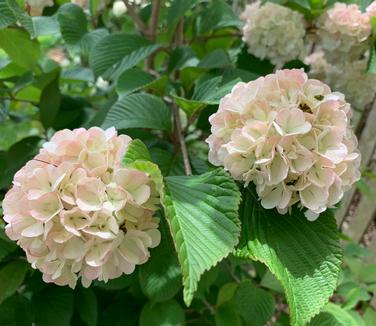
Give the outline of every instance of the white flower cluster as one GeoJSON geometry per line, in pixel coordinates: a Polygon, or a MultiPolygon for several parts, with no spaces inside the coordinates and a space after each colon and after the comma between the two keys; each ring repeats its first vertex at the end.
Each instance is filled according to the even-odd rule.
{"type": "Polygon", "coordinates": [[[106,281],[134,271],[136,265],[145,263],[149,257],[149,250],[160,243],[159,219],[153,216],[159,202],[158,195],[148,174],[134,169],[122,167],[120,163],[131,139],[124,135],[117,136],[114,127],[105,131],[95,127],[90,129],[62,130],[57,132],[49,142],[45,143],[39,154],[15,174],[12,188],[6,195],[3,202],[4,218],[6,224],[6,234],[18,243],[25,252],[29,262],[43,273],[43,280],[61,285],[68,285],[73,288],[80,276],[83,286],[89,286],[94,279],[106,281]]]}
{"type": "Polygon", "coordinates": [[[243,40],[247,43],[249,52],[253,54],[257,57],[263,59],[267,58],[274,64],[280,67],[287,62],[299,58],[303,59],[305,54],[305,46],[304,42],[305,32],[305,24],[303,16],[299,13],[283,6],[269,2],[261,6],[259,1],[247,6],[245,10],[240,17],[246,22],[243,28],[243,40]]]}
{"type": "Polygon", "coordinates": [[[308,79],[304,70],[281,70],[248,83],[237,83],[230,93],[221,99],[218,111],[209,118],[212,133],[207,140],[209,147],[209,161],[215,165],[223,165],[235,179],[254,183],[263,207],[267,209],[276,208],[283,215],[296,203],[307,209],[305,213],[308,219],[314,220],[322,212],[338,203],[347,189],[360,177],[359,166],[361,157],[357,151],[357,140],[349,125],[351,110],[350,105],[345,102],[343,94],[331,91],[327,85],[317,80],[308,79]]]}

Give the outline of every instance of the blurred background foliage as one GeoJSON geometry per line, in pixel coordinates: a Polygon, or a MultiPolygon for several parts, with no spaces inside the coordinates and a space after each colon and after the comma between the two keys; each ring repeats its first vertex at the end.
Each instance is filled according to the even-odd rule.
{"type": "MultiPolygon", "coordinates": [[[[10,186],[14,173],[37,152],[41,144],[58,129],[114,125],[117,129],[145,142],[165,176],[184,174],[184,166],[173,129],[170,109],[160,98],[177,103],[182,110],[181,116],[194,174],[205,173],[209,168],[205,140],[209,131],[208,116],[216,111],[219,99],[239,80],[248,81],[274,71],[274,65],[249,54],[241,40],[239,14],[246,1],[223,1],[164,0],[160,8],[158,33],[147,34],[142,27],[151,25],[152,1],[137,1],[130,3],[141,20],[136,24],[129,11],[119,16],[113,12],[113,2],[88,1],[84,9],[68,1],[58,0],[43,10],[43,16],[29,16],[28,5],[21,0],[0,0],[0,200],[10,186]],[[184,18],[184,43],[176,47],[173,35],[184,18]]],[[[231,325],[289,325],[288,309],[281,285],[263,264],[241,261],[231,256],[203,276],[191,307],[185,307],[182,299],[181,276],[175,252],[164,223],[161,228],[164,235],[162,244],[151,251],[151,259],[132,274],[106,283],[97,282],[89,289],[78,288],[74,290],[44,283],[40,273],[27,264],[22,250],[8,240],[3,231],[4,224],[0,219],[0,325],[64,326],[69,325],[231,325]]],[[[372,326],[376,324],[376,311],[370,303],[376,288],[376,264],[370,259],[372,252],[344,236],[345,256],[339,284],[330,304],[311,321],[310,325],[359,325],[372,326]]],[[[299,11],[310,21],[335,2],[320,0],[278,0],[274,1],[299,11]]],[[[370,198],[376,198],[365,182],[359,182],[359,189],[370,198]]],[[[295,60],[286,64],[288,68],[299,67],[310,69],[303,62],[295,60]]],[[[357,3],[364,8],[371,1],[361,0],[357,3]]],[[[367,176],[373,178],[375,174],[368,172],[367,176]]]]}

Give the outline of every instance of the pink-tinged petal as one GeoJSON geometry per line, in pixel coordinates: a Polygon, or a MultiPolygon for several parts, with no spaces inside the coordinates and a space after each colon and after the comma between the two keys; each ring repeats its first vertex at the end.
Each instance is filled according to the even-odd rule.
{"type": "Polygon", "coordinates": [[[327,187],[331,185],[334,181],[335,175],[332,169],[326,167],[319,163],[316,163],[309,171],[307,175],[308,180],[313,184],[319,187],[327,187]]]}
{"type": "Polygon", "coordinates": [[[77,260],[82,259],[85,254],[86,250],[84,241],[79,238],[75,237],[74,237],[67,241],[64,247],[63,254],[64,258],[77,260]]]}
{"type": "Polygon", "coordinates": [[[134,237],[130,237],[126,235],[125,236],[122,242],[119,247],[119,252],[123,258],[132,263],[137,264],[141,264],[146,261],[148,255],[143,243],[140,239],[134,237]]]}
{"type": "Polygon", "coordinates": [[[89,212],[92,211],[97,211],[101,209],[103,205],[103,203],[105,196],[105,186],[102,181],[98,178],[91,177],[87,177],[80,180],[77,186],[76,201],[77,205],[81,210],[89,212]]]}
{"type": "Polygon", "coordinates": [[[315,211],[316,210],[320,208],[327,200],[329,196],[328,190],[322,187],[318,187],[314,185],[310,185],[300,192],[300,198],[303,205],[311,210],[315,211]]]}
{"type": "Polygon", "coordinates": [[[269,176],[269,181],[268,179],[267,184],[272,185],[278,184],[279,183],[285,179],[286,179],[288,172],[288,166],[285,160],[281,155],[277,154],[266,170],[269,176]]]}
{"type": "Polygon", "coordinates": [[[83,231],[87,234],[89,234],[106,240],[115,239],[119,231],[119,226],[115,218],[111,214],[110,212],[102,211],[95,213],[92,223],[87,227],[83,231]]]}
{"type": "Polygon", "coordinates": [[[145,231],[150,237],[152,241],[150,247],[151,248],[157,247],[160,243],[161,239],[161,234],[159,230],[157,229],[152,229],[145,231]]]}
{"type": "Polygon", "coordinates": [[[261,197],[261,205],[266,209],[270,209],[275,207],[282,208],[280,209],[286,208],[289,203],[291,196],[291,191],[289,191],[281,182],[279,185],[271,186],[266,186],[264,191],[262,192],[261,197]]]}
{"type": "Polygon", "coordinates": [[[94,242],[90,248],[85,256],[85,260],[88,265],[94,267],[102,266],[105,262],[109,255],[111,251],[112,245],[110,242],[94,242]]]}
{"type": "Polygon", "coordinates": [[[41,235],[45,232],[44,231],[43,223],[35,221],[35,223],[29,226],[22,230],[21,235],[25,237],[36,237],[41,235]]]}
{"type": "Polygon", "coordinates": [[[31,209],[30,214],[35,218],[42,221],[48,221],[60,212],[63,208],[62,204],[57,194],[53,192],[49,192],[51,193],[47,193],[35,200],[30,201],[30,207],[31,209]]]}
{"type": "Polygon", "coordinates": [[[277,115],[276,120],[274,123],[274,127],[275,127],[277,131],[281,136],[288,135],[306,134],[310,131],[312,127],[310,123],[306,121],[303,111],[299,109],[294,108],[292,109],[284,109],[280,111],[277,115]]]}
{"type": "Polygon", "coordinates": [[[112,212],[113,211],[117,211],[123,208],[127,201],[127,192],[121,187],[113,183],[109,183],[106,188],[107,200],[104,204],[104,208],[112,212]]]}
{"type": "Polygon", "coordinates": [[[61,218],[61,223],[65,228],[67,231],[79,237],[81,236],[81,232],[80,231],[91,224],[92,220],[88,213],[82,211],[77,207],[76,207],[71,210],[67,211],[63,210],[60,214],[61,218]]]}
{"type": "Polygon", "coordinates": [[[28,206],[28,202],[25,193],[17,186],[13,186],[10,191],[7,192],[2,203],[2,205],[5,217],[5,221],[8,222],[6,216],[9,215],[13,215],[19,213],[25,212],[29,209],[28,206]]]}

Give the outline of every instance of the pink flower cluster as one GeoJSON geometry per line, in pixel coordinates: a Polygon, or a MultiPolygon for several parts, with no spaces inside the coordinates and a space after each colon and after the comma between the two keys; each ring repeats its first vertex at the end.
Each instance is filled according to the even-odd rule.
{"type": "Polygon", "coordinates": [[[18,243],[26,253],[29,262],[43,273],[43,281],[74,287],[79,276],[83,285],[88,287],[94,279],[106,281],[134,271],[136,265],[145,263],[149,256],[149,250],[160,243],[159,219],[153,216],[159,202],[154,185],[147,174],[134,169],[121,166],[121,161],[131,139],[124,135],[118,136],[114,128],[104,130],[95,127],[89,129],[63,130],[56,133],[49,142],[45,143],[39,154],[16,173],[11,190],[6,194],[3,204],[7,235],[18,243]]]}
{"type": "Polygon", "coordinates": [[[317,23],[318,29],[318,34],[321,42],[320,45],[326,54],[328,61],[333,62],[348,60],[358,60],[363,53],[367,50],[369,41],[371,34],[370,16],[366,13],[362,13],[356,4],[335,3],[334,7],[325,12],[319,19],[317,23]]]}
{"type": "Polygon", "coordinates": [[[263,207],[267,209],[276,208],[282,214],[288,212],[291,206],[297,203],[307,209],[305,213],[308,219],[313,220],[322,212],[338,203],[347,189],[359,178],[360,154],[356,151],[357,141],[349,126],[349,120],[351,109],[349,104],[345,102],[343,94],[332,92],[328,86],[317,80],[309,79],[303,70],[281,70],[248,83],[240,82],[221,100],[218,111],[209,118],[212,133],[207,140],[210,149],[209,160],[215,165],[223,165],[235,179],[254,183],[263,207]]]}

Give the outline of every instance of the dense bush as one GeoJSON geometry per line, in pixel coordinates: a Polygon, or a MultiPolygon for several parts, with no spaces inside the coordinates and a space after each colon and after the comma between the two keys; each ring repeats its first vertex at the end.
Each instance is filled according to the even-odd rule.
{"type": "Polygon", "coordinates": [[[376,265],[367,263],[370,252],[338,233],[334,212],[343,195],[360,177],[357,141],[351,126],[352,113],[372,104],[376,91],[375,4],[367,1],[341,3],[303,0],[254,2],[214,0],[90,1],[0,0],[0,192],[3,217],[0,221],[0,325],[266,325],[375,325],[376,312],[370,305],[371,293],[376,291],[376,265]]]}

